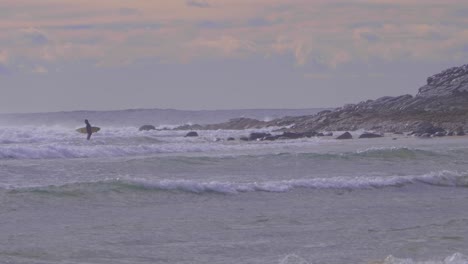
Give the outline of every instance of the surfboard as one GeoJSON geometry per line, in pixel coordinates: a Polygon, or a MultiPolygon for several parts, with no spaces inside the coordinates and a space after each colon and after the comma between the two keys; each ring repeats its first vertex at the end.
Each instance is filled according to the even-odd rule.
{"type": "MultiPolygon", "coordinates": [[[[86,134],[87,133],[86,128],[87,127],[84,127],[76,129],[77,132],[86,134]]],[[[98,127],[92,127],[92,132],[95,133],[99,131],[101,129],[98,127]]]]}

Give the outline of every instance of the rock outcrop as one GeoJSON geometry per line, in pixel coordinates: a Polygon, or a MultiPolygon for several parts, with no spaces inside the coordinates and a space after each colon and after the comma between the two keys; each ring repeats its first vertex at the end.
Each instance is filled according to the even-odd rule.
{"type": "Polygon", "coordinates": [[[362,134],[358,137],[361,138],[376,138],[383,137],[383,135],[381,134],[372,133],[368,132],[366,132],[362,134]]]}
{"type": "Polygon", "coordinates": [[[456,95],[462,93],[468,93],[468,64],[460,67],[455,67],[451,68],[427,78],[427,84],[419,89],[418,96],[425,97],[436,97],[456,95]]]}
{"type": "Polygon", "coordinates": [[[342,134],[335,139],[341,139],[339,140],[346,139],[351,139],[353,138],[351,134],[348,132],[346,132],[342,134]]]}
{"type": "Polygon", "coordinates": [[[468,64],[463,66],[451,68],[427,78],[427,84],[419,89],[416,95],[403,95],[395,97],[386,96],[373,100],[369,100],[354,104],[350,104],[331,110],[326,110],[310,116],[286,117],[273,120],[268,122],[245,118],[232,119],[226,123],[202,126],[198,125],[178,128],[182,129],[250,129],[270,127],[282,127],[281,132],[304,133],[308,131],[353,131],[359,129],[381,133],[386,132],[400,133],[405,132],[413,132],[413,134],[434,136],[438,132],[457,134],[463,134],[468,128],[468,64]]]}
{"type": "Polygon", "coordinates": [[[198,133],[194,131],[192,131],[188,132],[185,136],[186,137],[198,137],[198,133]]]}
{"type": "Polygon", "coordinates": [[[143,131],[156,130],[155,126],[151,125],[144,125],[140,127],[139,130],[139,131],[143,131]]]}

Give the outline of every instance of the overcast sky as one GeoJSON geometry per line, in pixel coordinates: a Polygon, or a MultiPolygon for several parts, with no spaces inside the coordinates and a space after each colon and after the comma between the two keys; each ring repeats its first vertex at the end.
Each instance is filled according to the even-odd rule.
{"type": "Polygon", "coordinates": [[[388,95],[415,94],[420,86],[424,85],[427,77],[447,68],[468,63],[468,1],[461,0],[136,0],[1,0],[0,8],[0,112],[30,112],[143,108],[208,109],[333,107],[388,95]]]}

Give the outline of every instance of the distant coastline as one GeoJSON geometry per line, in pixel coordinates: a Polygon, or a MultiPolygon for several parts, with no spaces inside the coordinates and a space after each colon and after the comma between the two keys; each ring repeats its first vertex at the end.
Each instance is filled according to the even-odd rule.
{"type": "Polygon", "coordinates": [[[47,126],[57,125],[62,126],[77,127],[77,125],[82,125],[84,119],[89,119],[94,124],[101,126],[129,126],[138,127],[144,124],[149,124],[158,126],[164,125],[201,124],[219,123],[229,119],[239,117],[252,118],[264,121],[268,121],[287,116],[295,116],[312,115],[325,109],[323,108],[295,109],[244,109],[222,110],[191,110],[161,109],[155,108],[153,109],[134,109],[120,110],[98,111],[85,110],[53,112],[27,113],[6,113],[0,114],[0,125],[14,126],[18,125],[47,126]]]}

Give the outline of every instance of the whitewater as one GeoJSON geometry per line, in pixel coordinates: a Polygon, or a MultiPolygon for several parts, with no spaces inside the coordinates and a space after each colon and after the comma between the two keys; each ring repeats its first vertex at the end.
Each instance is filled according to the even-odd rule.
{"type": "Polygon", "coordinates": [[[144,109],[116,111],[85,111],[0,115],[0,263],[104,264],[111,263],[338,263],[468,263],[468,136],[422,139],[404,135],[387,134],[381,139],[356,139],[361,130],[352,132],[355,139],[342,141],[329,137],[316,137],[291,140],[241,142],[239,138],[253,132],[279,133],[274,129],[198,131],[199,137],[185,137],[186,131],[171,130],[178,125],[192,123],[215,123],[238,117],[248,117],[265,120],[283,116],[296,116],[316,113],[322,109],[190,111],[144,109]],[[84,118],[102,129],[88,140],[74,129],[84,126],[84,118]],[[138,127],[145,124],[155,125],[158,130],[138,131],[138,127]]]}

